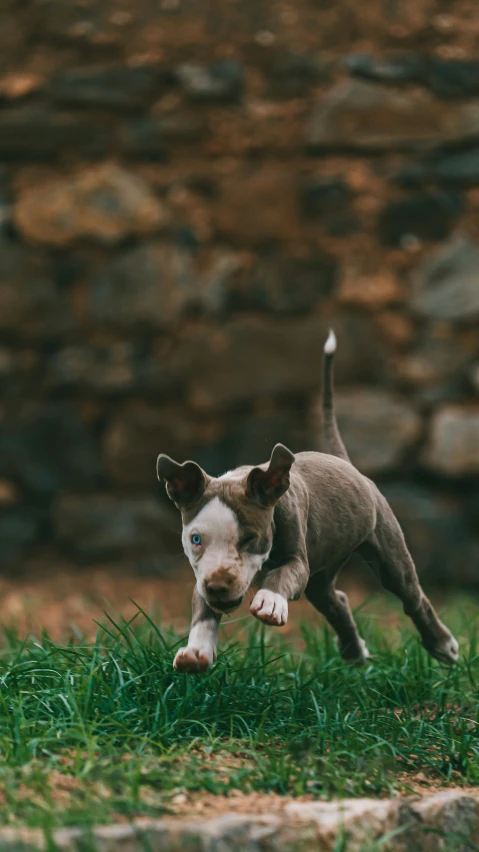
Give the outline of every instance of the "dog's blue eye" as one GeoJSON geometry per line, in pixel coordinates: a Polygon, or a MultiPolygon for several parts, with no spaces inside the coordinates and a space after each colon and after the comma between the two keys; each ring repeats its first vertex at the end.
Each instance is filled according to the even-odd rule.
{"type": "Polygon", "coordinates": [[[191,537],[191,541],[194,546],[200,546],[202,542],[201,536],[198,534],[193,534],[191,537]]]}

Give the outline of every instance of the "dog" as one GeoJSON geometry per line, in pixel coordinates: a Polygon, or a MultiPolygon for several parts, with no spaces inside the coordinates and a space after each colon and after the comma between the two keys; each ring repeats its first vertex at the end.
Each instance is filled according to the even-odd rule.
{"type": "Polygon", "coordinates": [[[269,463],[239,467],[216,478],[209,476],[193,460],[180,464],[162,453],[157,459],[157,474],[182,516],[182,546],[197,578],[192,603],[192,621],[187,646],[180,649],[174,660],[175,670],[191,673],[206,671],[216,659],[218,628],[222,615],[239,607],[252,583],[258,588],[249,607],[252,614],[266,625],[281,626],[287,623],[289,603],[304,595],[326,619],[337,634],[338,650],[346,662],[361,666],[370,656],[364,640],[360,637],[345,593],[335,588],[336,576],[356,551],[375,569],[384,587],[397,596],[419,632],[424,648],[436,659],[453,665],[458,659],[458,644],[423,592],[400,526],[387,502],[374,483],[352,465],[340,435],[334,409],[333,362],[337,339],[331,330],[324,346],[321,409],[321,452],[306,451],[294,454],[280,443],[274,447],[269,463]]]}

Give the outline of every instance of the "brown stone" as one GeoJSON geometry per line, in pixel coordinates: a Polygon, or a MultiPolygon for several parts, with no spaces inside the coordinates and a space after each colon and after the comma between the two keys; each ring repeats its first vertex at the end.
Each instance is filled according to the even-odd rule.
{"type": "Polygon", "coordinates": [[[173,457],[182,458],[187,457],[195,442],[195,425],[182,408],[168,407],[157,408],[141,403],[134,406],[128,406],[112,420],[106,432],[104,443],[105,464],[111,478],[119,484],[144,486],[157,489],[156,462],[159,453],[163,452],[173,457]]]}
{"type": "Polygon", "coordinates": [[[96,66],[69,70],[53,78],[46,87],[47,94],[53,101],[73,107],[93,108],[107,110],[132,110],[145,108],[161,89],[166,74],[160,65],[138,65],[136,66],[96,66]]]}
{"type": "Polygon", "coordinates": [[[429,149],[450,142],[457,142],[475,138],[479,132],[479,108],[474,104],[441,103],[427,92],[422,90],[402,91],[389,87],[349,79],[336,85],[313,110],[307,137],[307,145],[313,152],[338,149],[355,150],[393,150],[409,148],[429,149]]]}
{"type": "Polygon", "coordinates": [[[223,307],[228,281],[240,262],[236,254],[227,250],[205,251],[197,254],[170,244],[155,242],[133,248],[118,255],[103,265],[93,281],[90,296],[90,310],[95,320],[122,327],[133,326],[140,324],[162,328],[168,327],[187,312],[200,310],[214,312],[223,307]]]}
{"type": "Polygon", "coordinates": [[[233,310],[237,309],[275,313],[289,316],[308,313],[333,294],[338,276],[338,265],[335,258],[325,254],[317,253],[299,257],[280,250],[267,250],[260,253],[257,261],[245,266],[243,274],[232,278],[232,285],[228,290],[229,296],[227,307],[233,310]]]}
{"type": "Polygon", "coordinates": [[[16,486],[11,481],[4,479],[0,479],[0,506],[4,506],[13,504],[18,502],[19,496],[18,490],[16,486]]]}
{"type": "Polygon", "coordinates": [[[240,173],[236,172],[223,183],[221,199],[216,206],[215,224],[219,234],[235,243],[258,245],[283,241],[289,242],[299,235],[299,220],[297,212],[296,188],[289,170],[272,165],[252,165],[244,168],[240,173]]]}
{"type": "MultiPolygon", "coordinates": [[[[72,329],[73,319],[68,293],[58,287],[55,281],[52,265],[43,252],[0,239],[0,330],[19,337],[34,338],[52,337],[72,329]]],[[[11,369],[14,365],[13,353],[8,360],[11,369]]],[[[3,370],[7,370],[7,361],[4,360],[3,370]]]]}
{"type": "Polygon", "coordinates": [[[413,323],[408,315],[402,312],[391,311],[384,311],[377,315],[376,319],[376,323],[383,339],[389,344],[405,344],[413,338],[414,332],[414,328],[413,323]]]}
{"type": "Polygon", "coordinates": [[[452,477],[477,475],[479,471],[479,406],[469,407],[461,405],[444,405],[435,412],[432,419],[429,432],[429,438],[421,458],[423,464],[437,473],[452,477]]]}
{"type": "Polygon", "coordinates": [[[142,179],[113,164],[108,163],[79,171],[67,177],[25,189],[21,193],[14,207],[14,217],[16,225],[28,239],[60,247],[76,240],[87,240],[109,244],[114,244],[129,236],[143,236],[157,232],[166,226],[168,215],[163,204],[156,198],[142,179]]]}
{"type": "Polygon", "coordinates": [[[338,298],[343,304],[363,306],[367,308],[380,308],[390,304],[401,302],[404,298],[402,290],[396,277],[390,269],[381,269],[375,272],[368,273],[361,268],[361,264],[348,261],[345,265],[339,287],[338,298]]]}
{"type": "Polygon", "coordinates": [[[39,89],[42,83],[42,78],[38,75],[30,73],[18,73],[10,72],[0,78],[0,99],[3,98],[7,101],[21,99],[39,89]]]}
{"type": "Polygon", "coordinates": [[[171,365],[187,381],[191,401],[201,407],[228,407],[265,396],[308,393],[319,388],[323,347],[330,323],[335,329],[339,343],[335,367],[338,382],[350,382],[366,380],[379,376],[382,368],[382,350],[374,336],[372,324],[365,318],[343,315],[328,319],[314,315],[306,319],[293,318],[274,321],[251,316],[225,323],[219,327],[198,327],[190,330],[172,355],[171,365]]]}
{"type": "Polygon", "coordinates": [[[59,157],[74,151],[88,157],[105,155],[111,140],[108,130],[104,124],[67,112],[58,112],[44,107],[40,108],[35,104],[26,103],[5,108],[0,111],[0,158],[10,161],[58,161],[59,157]]]}
{"type": "Polygon", "coordinates": [[[181,113],[168,116],[143,115],[134,117],[122,124],[119,134],[119,142],[121,149],[127,156],[142,160],[163,160],[167,158],[167,151],[169,147],[191,143],[196,143],[203,137],[205,130],[204,123],[201,117],[181,113]]]}

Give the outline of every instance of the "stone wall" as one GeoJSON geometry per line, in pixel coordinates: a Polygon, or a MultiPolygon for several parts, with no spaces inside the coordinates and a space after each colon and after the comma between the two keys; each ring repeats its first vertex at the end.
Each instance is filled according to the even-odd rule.
{"type": "Polygon", "coordinates": [[[329,326],[337,332],[338,415],[353,461],[378,480],[397,511],[423,576],[438,583],[479,584],[479,382],[479,14],[474,3],[392,0],[281,3],[127,0],[32,0],[22,5],[6,0],[0,28],[0,557],[3,570],[62,564],[126,563],[146,571],[164,570],[178,551],[177,522],[155,481],[157,452],[197,459],[212,475],[243,462],[263,462],[278,439],[295,450],[317,446],[317,405],[322,345],[329,326]]]}

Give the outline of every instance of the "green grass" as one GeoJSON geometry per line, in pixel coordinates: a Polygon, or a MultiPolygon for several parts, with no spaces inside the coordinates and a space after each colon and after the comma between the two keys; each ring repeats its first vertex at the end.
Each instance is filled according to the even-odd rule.
{"type": "Polygon", "coordinates": [[[162,632],[142,612],[129,624],[106,621],[93,645],[78,640],[67,645],[54,644],[46,635],[36,640],[5,633],[0,656],[0,822],[43,827],[47,831],[59,825],[86,825],[142,815],[160,816],[172,809],[171,801],[179,792],[202,791],[223,795],[233,789],[320,797],[387,794],[407,788],[416,773],[456,784],[479,784],[478,682],[477,617],[463,615],[457,608],[446,616],[461,640],[461,662],[451,670],[429,659],[403,617],[401,630],[380,628],[372,614],[358,617],[373,656],[371,664],[361,669],[348,668],[339,658],[332,635],[317,622],[303,627],[303,641],[281,639],[281,633],[259,627],[251,618],[238,623],[244,637],[223,641],[217,663],[205,676],[186,676],[173,672],[172,659],[180,641],[174,633],[162,632]]]}

